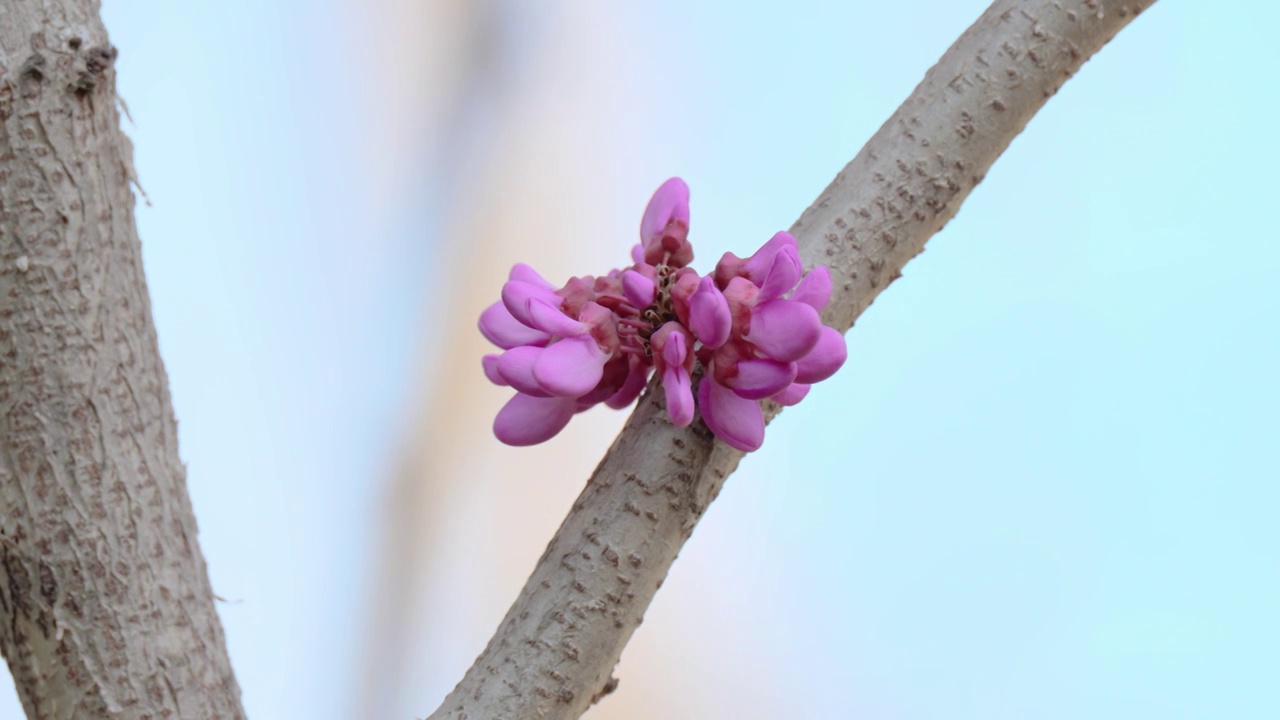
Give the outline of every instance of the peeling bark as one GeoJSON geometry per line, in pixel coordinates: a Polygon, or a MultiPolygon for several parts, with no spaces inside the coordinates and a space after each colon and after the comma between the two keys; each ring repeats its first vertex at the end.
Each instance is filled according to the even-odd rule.
{"type": "MultiPolygon", "coordinates": [[[[997,0],[949,49],[910,96],[792,227],[807,266],[823,263],[831,268],[835,293],[823,320],[844,332],[945,224],[1003,151],[1047,100],[1099,49],[1155,0],[997,0]]],[[[575,719],[616,684],[610,674],[684,542],[743,455],[714,439],[700,422],[686,429],[674,428],[665,418],[662,395],[651,385],[620,435],[587,484],[489,644],[431,718],[461,720],[537,718],[575,719]]]]}
{"type": "Polygon", "coordinates": [[[0,15],[0,643],[28,718],[242,718],[239,691],[227,656],[178,451],[176,424],[151,312],[134,218],[132,147],[120,129],[111,46],[94,0],[28,0],[6,3],[0,15]]]}

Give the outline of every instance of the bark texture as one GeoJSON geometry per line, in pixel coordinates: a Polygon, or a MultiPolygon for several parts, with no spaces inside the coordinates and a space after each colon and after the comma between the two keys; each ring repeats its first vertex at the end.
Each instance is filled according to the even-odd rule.
{"type": "MultiPolygon", "coordinates": [[[[958,210],[959,206],[1026,123],[1079,67],[1154,0],[997,0],[950,48],[909,97],[793,226],[806,265],[825,264],[831,268],[835,293],[823,319],[845,331],[958,210]]],[[[460,720],[578,717],[616,684],[610,674],[684,542],[741,458],[741,453],[715,440],[699,421],[687,429],[676,429],[665,419],[661,393],[651,387],[588,483],[489,644],[432,718],[460,720]]]]}
{"type": "Polygon", "coordinates": [[[178,451],[176,424],[151,312],[134,218],[132,147],[120,130],[111,47],[95,0],[6,0],[0,16],[0,643],[28,718],[242,718],[239,693],[227,656],[178,451]]]}

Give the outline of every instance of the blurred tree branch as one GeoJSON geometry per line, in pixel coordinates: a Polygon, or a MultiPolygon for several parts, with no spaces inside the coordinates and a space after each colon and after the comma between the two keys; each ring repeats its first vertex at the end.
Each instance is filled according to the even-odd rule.
{"type": "MultiPolygon", "coordinates": [[[[1099,49],[1155,0],[997,0],[948,50],[907,99],[792,227],[807,266],[826,264],[833,270],[834,295],[823,320],[845,331],[959,209],[962,202],[1035,113],[1099,49]]],[[[743,455],[712,438],[700,422],[687,429],[674,428],[664,416],[661,397],[652,384],[557,532],[489,644],[431,718],[576,718],[616,684],[610,674],[684,542],[743,455]]]]}
{"type": "Polygon", "coordinates": [[[134,217],[132,146],[120,129],[113,63],[117,51],[109,43],[96,0],[30,0],[6,3],[0,14],[0,643],[28,718],[242,718],[239,688],[231,670],[188,495],[167,378],[159,353],[134,217]]]}

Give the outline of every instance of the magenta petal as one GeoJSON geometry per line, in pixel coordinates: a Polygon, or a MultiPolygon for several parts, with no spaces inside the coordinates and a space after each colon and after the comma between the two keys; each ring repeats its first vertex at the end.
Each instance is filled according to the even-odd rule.
{"type": "Polygon", "coordinates": [[[825,266],[819,266],[809,271],[804,277],[789,298],[790,300],[807,304],[819,312],[825,309],[830,300],[832,285],[829,269],[825,266]]]}
{"type": "Polygon", "coordinates": [[[668,366],[682,366],[688,356],[689,350],[685,335],[680,332],[672,331],[667,334],[662,349],[662,353],[663,359],[668,366]]]}
{"type": "Polygon", "coordinates": [[[664,371],[662,380],[669,416],[673,424],[678,427],[686,427],[692,422],[694,415],[694,400],[691,387],[691,378],[689,374],[681,365],[669,365],[664,371]]]}
{"type": "Polygon", "coordinates": [[[612,396],[605,401],[606,406],[615,409],[621,409],[631,404],[645,387],[648,379],[649,366],[639,361],[633,361],[628,375],[621,388],[612,396]]]}
{"type": "Polygon", "coordinates": [[[538,298],[558,309],[562,299],[552,291],[534,284],[517,280],[511,280],[504,284],[502,290],[502,301],[507,310],[519,321],[531,327],[536,327],[529,314],[529,305],[531,299],[538,298]]]}
{"type": "Polygon", "coordinates": [[[778,232],[755,253],[742,264],[741,273],[758,285],[762,286],[775,261],[776,255],[785,248],[798,249],[796,239],[787,232],[778,232]]]}
{"type": "Polygon", "coordinates": [[[764,433],[764,420],[758,401],[744,399],[715,381],[710,373],[703,377],[698,389],[698,405],[703,418],[710,430],[718,437],[732,447],[745,452],[754,451],[762,445],[764,433]]]}
{"type": "Polygon", "coordinates": [[[809,384],[795,382],[782,391],[772,397],[773,401],[785,406],[792,406],[797,404],[807,396],[811,387],[809,384]]]}
{"type": "Polygon", "coordinates": [[[500,356],[495,354],[490,354],[482,357],[482,365],[485,376],[491,382],[500,386],[505,386],[510,384],[501,375],[497,369],[500,356]]]}
{"type": "Polygon", "coordinates": [[[792,383],[796,376],[796,363],[785,363],[767,359],[746,359],[737,363],[738,375],[729,382],[729,387],[737,394],[745,399],[758,400],[772,396],[783,390],[792,383]]]}
{"type": "Polygon", "coordinates": [[[541,331],[525,325],[516,319],[500,300],[491,305],[482,313],[478,325],[483,336],[497,346],[506,349],[524,345],[545,345],[550,339],[549,335],[541,331]]]}
{"type": "Polygon", "coordinates": [[[685,366],[686,370],[691,370],[693,359],[691,353],[694,340],[689,334],[687,329],[677,320],[665,322],[650,338],[650,346],[652,350],[653,361],[660,373],[668,364],[685,366]]]}
{"type": "Polygon", "coordinates": [[[657,287],[653,280],[633,270],[626,270],[622,276],[622,282],[624,293],[628,301],[636,308],[642,310],[648,307],[655,301],[657,287]]]}
{"type": "Polygon", "coordinates": [[[527,346],[523,346],[510,349],[499,357],[496,366],[496,371],[506,384],[525,394],[536,397],[545,397],[551,394],[542,388],[537,381],[533,373],[533,369],[538,359],[546,350],[542,348],[527,346]]]}
{"type": "Polygon", "coordinates": [[[564,428],[575,413],[576,403],[574,399],[558,397],[540,398],[518,393],[497,413],[493,426],[495,436],[503,443],[515,446],[527,446],[543,442],[554,436],[564,428]]]}
{"type": "Polygon", "coordinates": [[[709,348],[716,348],[722,345],[728,340],[732,323],[732,318],[727,300],[715,286],[714,280],[710,275],[702,279],[690,299],[689,308],[689,328],[703,345],[709,348]]]}
{"type": "Polygon", "coordinates": [[[662,184],[655,192],[646,208],[641,223],[640,233],[642,242],[661,237],[671,220],[682,221],[687,228],[689,220],[689,188],[683,180],[677,177],[673,177],[662,184]]]}
{"type": "Polygon", "coordinates": [[[816,310],[807,304],[780,299],[767,302],[753,308],[748,334],[744,337],[765,354],[773,359],[785,362],[796,361],[808,354],[819,341],[823,327],[816,310]]]}
{"type": "Polygon", "coordinates": [[[811,351],[797,362],[797,372],[796,381],[802,383],[815,383],[829,378],[843,365],[847,358],[847,348],[844,335],[832,327],[822,327],[819,341],[811,351]]]}
{"type": "Polygon", "coordinates": [[[588,332],[589,328],[586,324],[568,317],[556,306],[539,297],[533,297],[528,302],[527,310],[530,324],[534,327],[555,336],[573,336],[582,335],[588,332]]]}
{"type": "Polygon", "coordinates": [[[631,247],[630,256],[635,264],[639,265],[644,263],[644,248],[642,244],[637,244],[631,247]]]}
{"type": "Polygon", "coordinates": [[[550,345],[540,354],[533,366],[533,375],[540,387],[553,395],[576,398],[589,392],[599,383],[603,375],[603,367],[609,357],[590,336],[578,336],[561,340],[550,345]]]}
{"type": "Polygon", "coordinates": [[[777,253],[768,271],[760,285],[760,297],[762,301],[772,300],[792,290],[800,279],[803,268],[797,249],[792,246],[783,246],[777,253]]]}
{"type": "Polygon", "coordinates": [[[509,281],[519,281],[534,285],[553,292],[556,289],[554,285],[541,276],[537,271],[527,264],[521,263],[517,263],[512,268],[509,274],[509,281]]]}

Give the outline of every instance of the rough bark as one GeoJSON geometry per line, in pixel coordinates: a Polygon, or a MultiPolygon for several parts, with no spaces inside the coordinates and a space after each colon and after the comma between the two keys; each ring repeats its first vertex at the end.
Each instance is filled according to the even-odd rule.
{"type": "Polygon", "coordinates": [[[176,424],[146,289],[134,216],[132,147],[120,130],[111,47],[94,0],[7,0],[0,15],[0,645],[29,718],[239,718],[243,715],[197,534],[177,444],[176,424]]]}
{"type": "MultiPolygon", "coordinates": [[[[1081,65],[1154,0],[998,0],[949,49],[910,96],[792,227],[807,265],[827,264],[832,271],[836,291],[823,319],[845,331],[950,218],[1025,124],[1081,65]]],[[[609,675],[684,542],[741,458],[742,454],[713,439],[700,422],[685,430],[673,427],[663,415],[662,396],[650,388],[588,483],[490,642],[432,719],[576,718],[616,684],[609,675]]]]}

